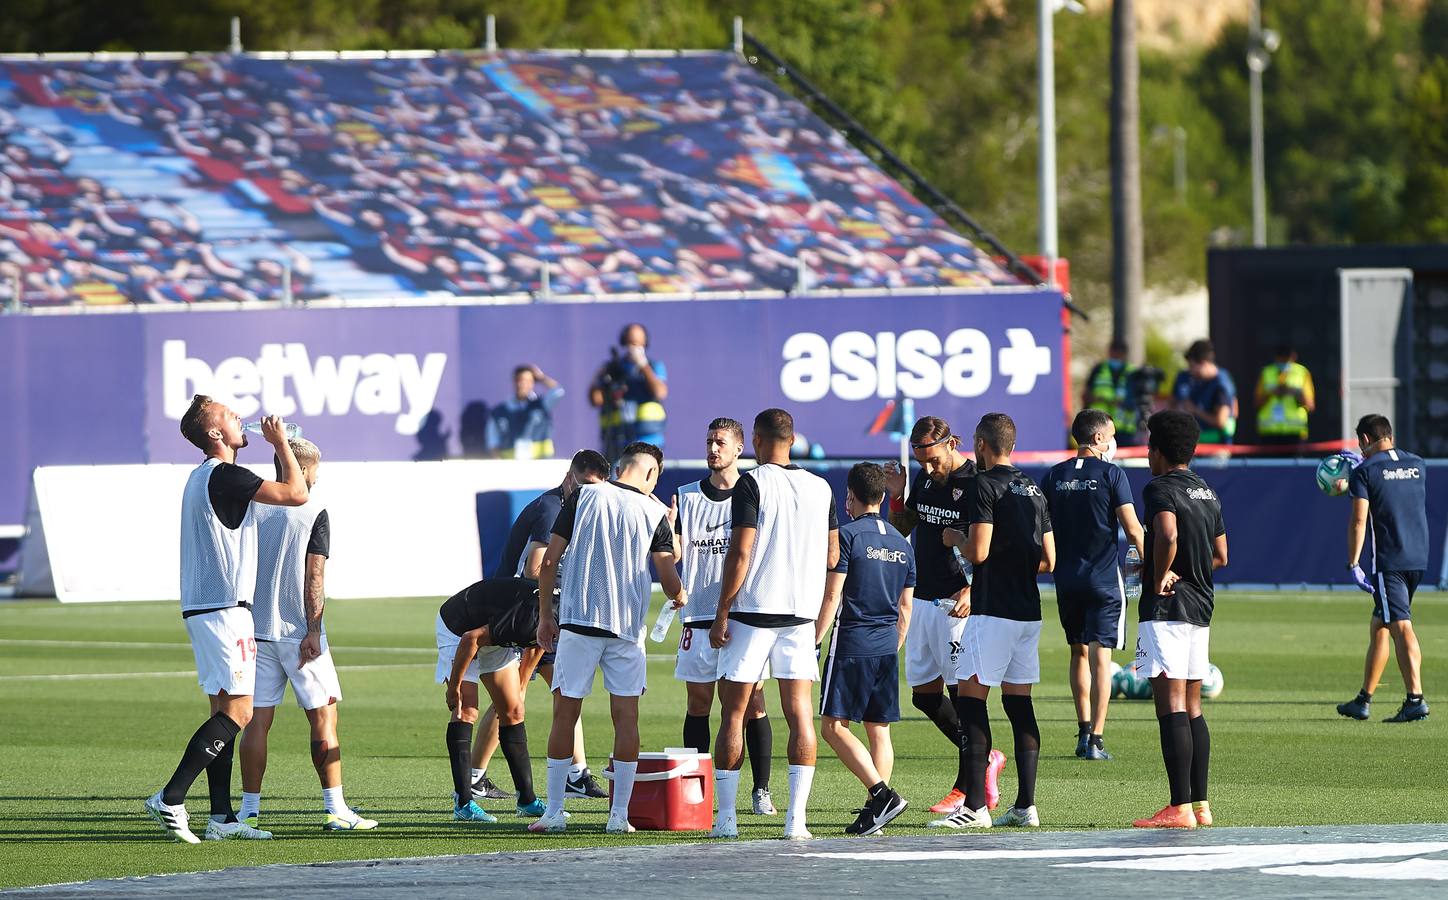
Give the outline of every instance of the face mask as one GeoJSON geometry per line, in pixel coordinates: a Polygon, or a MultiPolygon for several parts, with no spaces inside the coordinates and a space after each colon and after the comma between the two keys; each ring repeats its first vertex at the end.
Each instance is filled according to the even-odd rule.
{"type": "Polygon", "coordinates": [[[1113,459],[1117,450],[1117,443],[1114,436],[1108,440],[1105,448],[1101,454],[1101,459],[1106,462],[1111,462],[1113,459]]]}

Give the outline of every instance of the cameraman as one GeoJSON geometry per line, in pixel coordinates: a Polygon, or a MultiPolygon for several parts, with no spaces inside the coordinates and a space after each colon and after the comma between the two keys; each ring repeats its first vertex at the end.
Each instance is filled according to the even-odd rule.
{"type": "Polygon", "coordinates": [[[666,418],[662,402],[668,394],[666,369],[662,362],[647,358],[649,339],[647,329],[640,323],[629,323],[619,334],[618,347],[610,348],[610,359],[600,368],[590,388],[590,403],[599,410],[603,454],[613,461],[629,443],[639,441],[663,447],[666,418]]]}

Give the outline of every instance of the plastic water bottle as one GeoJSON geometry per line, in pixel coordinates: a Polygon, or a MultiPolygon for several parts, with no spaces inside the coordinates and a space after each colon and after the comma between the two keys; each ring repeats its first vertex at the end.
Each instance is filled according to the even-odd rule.
{"type": "Polygon", "coordinates": [[[662,643],[665,639],[671,625],[677,614],[677,610],[674,606],[672,601],[666,599],[650,634],[650,639],[657,643],[662,643]]]}
{"type": "Polygon", "coordinates": [[[1127,602],[1135,602],[1139,600],[1142,594],[1142,560],[1135,546],[1131,545],[1128,549],[1125,560],[1124,585],[1127,602]]]}
{"type": "Polygon", "coordinates": [[[965,576],[968,584],[970,584],[973,576],[973,567],[971,563],[964,558],[959,546],[952,546],[951,549],[955,560],[960,569],[961,573],[965,576]]]}
{"type": "MultiPolygon", "coordinates": [[[[286,439],[290,441],[301,436],[302,432],[300,425],[292,422],[286,422],[283,427],[286,439]]],[[[262,423],[259,421],[244,424],[243,431],[259,436],[263,435],[262,423]]]]}

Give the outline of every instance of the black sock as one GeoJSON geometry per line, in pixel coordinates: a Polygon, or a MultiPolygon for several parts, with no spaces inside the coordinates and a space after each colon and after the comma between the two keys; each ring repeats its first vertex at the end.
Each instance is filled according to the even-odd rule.
{"type": "Polygon", "coordinates": [[[1091,733],[1088,737],[1089,744],[1098,748],[1104,748],[1103,735],[1091,733]]]}
{"type": "Polygon", "coordinates": [[[226,746],[206,768],[211,817],[229,823],[238,821],[233,808],[230,790],[232,778],[235,740],[226,746]]]}
{"type": "Polygon", "coordinates": [[[454,791],[457,795],[456,805],[460,808],[465,806],[472,801],[471,762],[471,747],[473,732],[473,724],[465,722],[449,722],[446,731],[446,743],[454,787],[454,791]]]}
{"type": "Polygon", "coordinates": [[[172,806],[184,804],[187,793],[197,777],[217,757],[218,753],[227,750],[241,730],[227,715],[218,712],[205,721],[191,737],[175,772],[162,791],[162,802],[172,806]]]}
{"type": "Polygon", "coordinates": [[[868,788],[869,795],[872,799],[889,790],[889,788],[886,782],[883,780],[868,788]]]}
{"type": "Polygon", "coordinates": [[[1405,698],[1410,702],[1415,703],[1419,703],[1423,701],[1424,695],[1420,693],[1416,694],[1408,693],[1405,698]]]}
{"type": "Polygon", "coordinates": [[[963,754],[966,762],[966,805],[972,810],[987,808],[985,788],[987,767],[991,744],[991,734],[986,701],[982,699],[958,696],[955,702],[964,738],[963,754]]]}
{"type": "Polygon", "coordinates": [[[509,768],[517,794],[517,805],[526,806],[536,799],[527,739],[525,723],[519,722],[511,725],[499,725],[499,737],[500,747],[509,768]]]}
{"type": "Polygon", "coordinates": [[[1191,784],[1193,745],[1190,722],[1186,712],[1174,712],[1159,717],[1160,742],[1170,790],[1170,804],[1176,806],[1191,803],[1191,784]]]}
{"type": "Polygon", "coordinates": [[[1364,703],[1370,703],[1373,695],[1364,690],[1360,690],[1357,696],[1357,700],[1364,703]]]}
{"type": "Polygon", "coordinates": [[[1208,777],[1210,754],[1210,733],[1203,715],[1191,719],[1189,723],[1193,747],[1191,774],[1191,798],[1193,802],[1207,801],[1208,797],[1208,777]]]}
{"type": "Polygon", "coordinates": [[[698,716],[686,714],[683,727],[683,745],[692,748],[697,752],[707,754],[712,752],[711,747],[710,718],[708,714],[698,716]]]}
{"type": "Polygon", "coordinates": [[[1018,791],[1015,809],[1025,809],[1034,805],[1034,792],[1036,784],[1040,747],[1040,734],[1031,697],[1027,695],[1002,695],[1002,705],[1012,725],[1015,749],[1014,753],[1018,778],[1018,791]]]}
{"type": "Polygon", "coordinates": [[[1091,734],[1090,727],[1090,722],[1082,721],[1078,723],[1078,738],[1081,736],[1088,736],[1091,734]]]}
{"type": "Polygon", "coordinates": [[[752,773],[754,790],[768,790],[771,777],[773,740],[771,720],[766,716],[747,720],[745,727],[745,742],[752,773]]]}
{"type": "Polygon", "coordinates": [[[966,785],[966,764],[964,754],[964,746],[954,700],[954,686],[949,701],[944,693],[912,693],[912,704],[929,718],[941,733],[946,736],[957,749],[958,765],[957,776],[954,787],[964,793],[966,785]]]}

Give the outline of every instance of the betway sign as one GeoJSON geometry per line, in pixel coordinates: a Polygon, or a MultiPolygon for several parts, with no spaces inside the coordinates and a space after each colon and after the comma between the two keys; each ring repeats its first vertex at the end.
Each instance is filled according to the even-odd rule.
{"type": "Polygon", "coordinates": [[[446,353],[357,353],[311,356],[305,343],[262,343],[254,356],[231,356],[210,360],[189,355],[186,340],[174,339],[163,341],[161,352],[163,407],[165,418],[180,421],[194,393],[206,394],[227,405],[243,418],[265,415],[302,418],[356,414],[393,417],[393,427],[398,435],[415,435],[424,417],[432,410],[447,363],[446,353]]]}
{"type": "Polygon", "coordinates": [[[914,329],[902,333],[847,331],[830,338],[814,332],[795,333],[784,341],[779,379],[780,390],[792,401],[808,403],[831,397],[847,401],[903,396],[915,399],[931,399],[943,394],[961,399],[984,396],[998,379],[1003,379],[1006,395],[1031,394],[1039,378],[1052,373],[1051,348],[1038,346],[1029,328],[1005,328],[1005,344],[994,348],[987,333],[973,328],[959,328],[941,336],[932,330],[914,329]]]}

